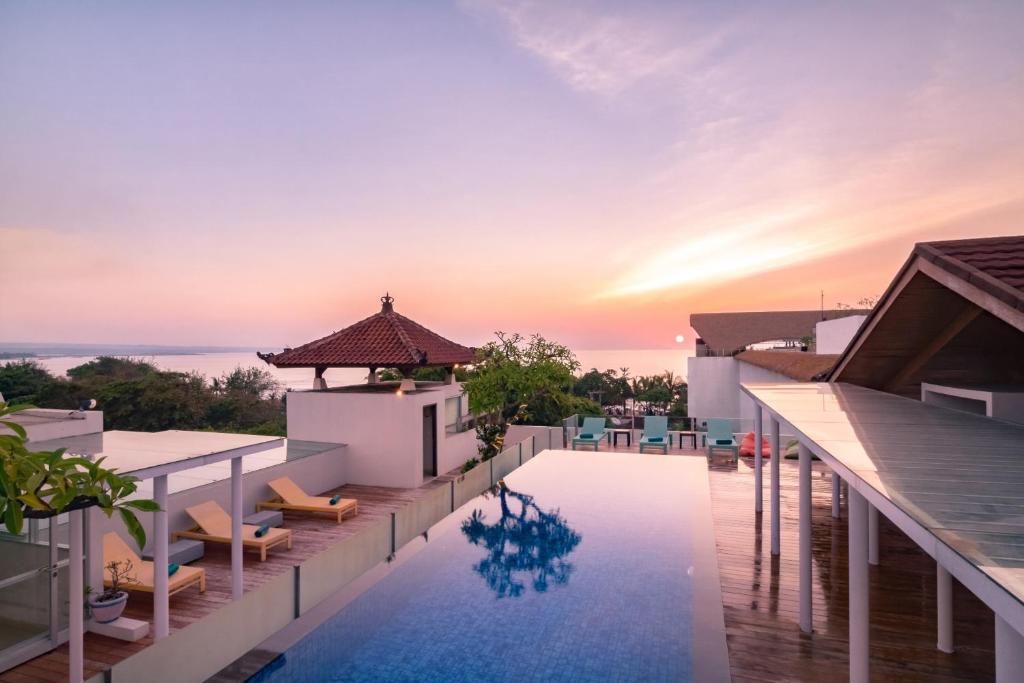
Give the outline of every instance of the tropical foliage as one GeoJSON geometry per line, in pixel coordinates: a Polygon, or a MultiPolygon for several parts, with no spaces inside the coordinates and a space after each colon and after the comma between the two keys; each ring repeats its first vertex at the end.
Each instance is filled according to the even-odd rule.
{"type": "Polygon", "coordinates": [[[581,376],[573,386],[573,392],[580,396],[588,396],[599,402],[602,407],[614,410],[620,409],[625,415],[628,400],[633,400],[636,414],[667,414],[675,416],[686,416],[687,385],[670,371],[657,375],[631,377],[628,368],[622,368],[618,371],[609,369],[602,372],[594,368],[581,376]]]}
{"type": "Polygon", "coordinates": [[[496,332],[497,340],[479,349],[476,362],[464,382],[471,412],[492,417],[477,424],[480,459],[486,460],[500,452],[508,425],[522,423],[541,425],[557,425],[561,419],[578,412],[600,412],[600,405],[575,395],[570,391],[580,365],[571,350],[538,334],[526,338],[520,335],[496,332]]]}
{"type": "Polygon", "coordinates": [[[154,511],[159,508],[154,501],[142,499],[128,500],[137,491],[134,477],[118,475],[115,470],[102,468],[103,457],[93,461],[83,457],[64,457],[64,448],[53,451],[30,451],[27,445],[27,434],[22,426],[9,418],[12,414],[30,407],[26,405],[12,406],[0,400],[0,427],[6,428],[6,432],[0,434],[0,514],[8,533],[21,534],[26,516],[47,517],[69,510],[96,505],[109,516],[117,511],[140,549],[145,546],[145,532],[134,511],[154,511]]]}
{"type": "Polygon", "coordinates": [[[269,372],[256,367],[238,368],[209,382],[200,374],[164,371],[145,361],[128,358],[101,357],[69,370],[67,379],[55,377],[35,361],[22,361],[0,365],[0,391],[9,401],[33,404],[40,407],[75,409],[82,399],[95,399],[104,413],[105,428],[145,431],[157,431],[167,429],[204,429],[273,435],[285,435],[285,411],[284,398],[276,381],[269,372]]]}
{"type": "Polygon", "coordinates": [[[507,424],[514,421],[554,425],[558,420],[575,412],[581,404],[572,395],[570,390],[579,367],[576,357],[566,346],[547,340],[538,333],[526,339],[521,335],[496,332],[496,340],[479,349],[473,371],[464,383],[469,399],[470,410],[476,414],[494,414],[499,424],[507,424]]]}

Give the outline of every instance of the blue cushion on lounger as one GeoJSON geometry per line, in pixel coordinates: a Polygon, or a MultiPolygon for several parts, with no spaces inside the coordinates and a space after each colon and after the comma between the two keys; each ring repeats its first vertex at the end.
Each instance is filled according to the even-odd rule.
{"type": "Polygon", "coordinates": [[[646,441],[653,443],[659,443],[663,442],[663,437],[649,437],[646,441]]]}
{"type": "Polygon", "coordinates": [[[329,503],[332,506],[337,504],[341,499],[341,495],[339,494],[330,498],[329,503]]]}
{"type": "Polygon", "coordinates": [[[579,436],[584,439],[591,439],[595,436],[591,433],[581,433],[579,436]]]}
{"type": "Polygon", "coordinates": [[[176,563],[170,563],[168,566],[168,577],[172,576],[180,569],[180,565],[176,563]]]}
{"type": "Polygon", "coordinates": [[[270,527],[266,523],[257,529],[254,535],[258,538],[262,537],[268,533],[270,527]]]}

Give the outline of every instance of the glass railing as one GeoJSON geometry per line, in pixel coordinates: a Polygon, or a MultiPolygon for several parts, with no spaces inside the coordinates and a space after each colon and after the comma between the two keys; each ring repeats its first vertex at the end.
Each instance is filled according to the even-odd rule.
{"type": "MultiPolygon", "coordinates": [[[[169,661],[181,662],[179,676],[183,680],[203,680],[214,675],[244,653],[374,567],[393,558],[400,548],[421,536],[425,538],[429,529],[463,505],[483,493],[536,454],[538,449],[535,436],[531,435],[451,481],[433,487],[416,500],[316,554],[286,573],[279,575],[204,618],[116,664],[107,673],[106,680],[116,683],[139,680],[169,661]],[[195,650],[212,635],[218,633],[235,633],[230,649],[206,650],[203,657],[194,657],[195,650]]],[[[0,593],[0,600],[10,598],[0,593]]]]}

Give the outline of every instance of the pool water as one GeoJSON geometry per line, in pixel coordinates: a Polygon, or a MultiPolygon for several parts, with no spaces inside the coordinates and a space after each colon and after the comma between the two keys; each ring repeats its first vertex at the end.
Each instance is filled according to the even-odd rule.
{"type": "MultiPolygon", "coordinates": [[[[707,637],[705,625],[695,618],[695,597],[710,590],[712,607],[719,592],[712,538],[709,546],[707,475],[702,458],[547,451],[507,476],[504,489],[475,498],[432,529],[424,547],[299,641],[252,680],[279,682],[347,681],[693,681],[696,643],[707,637]]],[[[724,653],[724,634],[714,633],[715,652],[719,639],[724,653]]],[[[717,613],[709,622],[720,623],[721,604],[717,597],[717,613]]]]}

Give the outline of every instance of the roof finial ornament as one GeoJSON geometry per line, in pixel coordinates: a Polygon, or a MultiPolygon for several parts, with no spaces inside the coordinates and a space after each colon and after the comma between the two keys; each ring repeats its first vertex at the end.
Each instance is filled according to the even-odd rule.
{"type": "Polygon", "coordinates": [[[380,299],[382,303],[382,312],[393,312],[393,306],[394,298],[390,296],[388,292],[386,292],[385,296],[380,299]]]}

